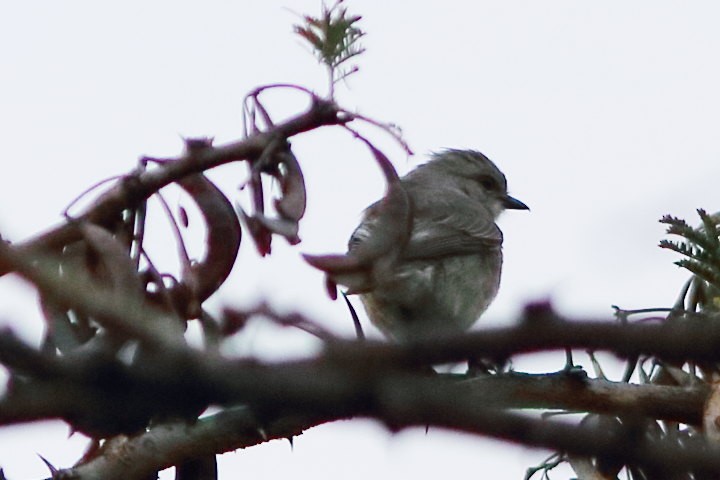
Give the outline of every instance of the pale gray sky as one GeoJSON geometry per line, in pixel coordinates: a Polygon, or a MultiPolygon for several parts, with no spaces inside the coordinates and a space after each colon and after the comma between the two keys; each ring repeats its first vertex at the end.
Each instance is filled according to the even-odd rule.
{"type": "MultiPolygon", "coordinates": [[[[361,69],[338,93],[339,102],[374,118],[399,124],[418,156],[408,159],[384,134],[365,129],[393,160],[401,174],[423,160],[424,153],[445,147],[475,148],[489,155],[507,175],[512,194],[530,205],[532,212],[509,212],[499,221],[505,234],[505,269],[500,295],[484,318],[484,324],[510,322],[525,301],[549,297],[564,314],[610,316],[610,304],[633,308],[670,305],[687,275],[671,264],[676,256],[655,246],[665,230],[656,220],[667,212],[695,221],[694,208],[718,209],[720,71],[718,67],[720,6],[716,2],[622,1],[406,1],[348,3],[351,10],[362,15],[367,52],[359,60],[361,69]]],[[[141,154],[173,156],[181,149],[180,136],[209,135],[221,143],[241,136],[241,100],[248,90],[263,83],[292,82],[325,92],[324,72],[291,32],[294,13],[318,13],[317,0],[100,2],[6,2],[0,16],[0,126],[3,148],[0,182],[0,233],[16,241],[60,220],[59,212],[82,190],[100,179],[131,170],[141,154]]],[[[221,457],[221,479],[243,473],[255,479],[287,478],[288,473],[320,479],[479,477],[516,479],[547,454],[437,430],[404,432],[393,437],[373,422],[352,421],[315,428],[296,439],[293,452],[287,442],[274,442],[221,457]]],[[[259,298],[270,298],[282,308],[298,308],[339,332],[352,334],[343,306],[326,300],[320,274],[301,262],[299,252],[341,252],[362,208],[382,194],[383,186],[375,165],[362,146],[338,130],[311,134],[293,141],[310,189],[308,216],[301,226],[302,245],[291,249],[278,240],[272,257],[258,260],[247,237],[233,279],[211,304],[246,305],[259,298]]],[[[0,462],[9,478],[39,478],[47,473],[36,452],[63,468],[77,459],[84,443],[80,435],[66,440],[66,428],[44,425],[0,430],[0,462]]],[[[28,308],[26,290],[5,277],[0,280],[0,322],[12,325],[31,341],[38,341],[41,325],[34,310],[28,308]]],[[[258,327],[252,338],[234,346],[236,351],[265,352],[277,358],[287,347],[303,351],[309,344],[258,327]]],[[[303,99],[294,94],[268,95],[268,107],[280,117],[303,107],[303,99]]],[[[242,169],[226,168],[213,175],[231,193],[242,179],[242,169]]],[[[518,362],[518,368],[561,368],[544,358],[518,362]]],[[[155,248],[160,257],[175,250],[162,243],[155,248]]]]}

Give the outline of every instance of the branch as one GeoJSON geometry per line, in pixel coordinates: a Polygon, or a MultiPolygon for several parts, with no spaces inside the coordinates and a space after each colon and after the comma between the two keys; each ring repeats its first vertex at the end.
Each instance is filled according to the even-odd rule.
{"type": "Polygon", "coordinates": [[[361,345],[355,342],[340,343],[329,346],[329,352],[346,362],[367,361],[368,357],[379,363],[414,365],[428,365],[463,361],[475,357],[484,357],[503,361],[515,355],[545,351],[562,350],[568,348],[611,352],[622,358],[632,358],[638,355],[654,356],[666,361],[720,362],[720,316],[709,314],[690,314],[655,324],[641,323],[622,323],[594,318],[569,319],[555,313],[549,308],[538,309],[531,305],[520,320],[514,326],[480,330],[446,338],[429,339],[401,345],[392,345],[376,342],[367,342],[361,345]]]}
{"type": "Polygon", "coordinates": [[[459,431],[489,436],[528,446],[545,448],[570,454],[600,458],[623,464],[639,465],[664,476],[656,475],[650,478],[666,478],[667,472],[720,472],[720,446],[707,442],[701,437],[689,438],[681,444],[675,440],[654,439],[646,434],[642,418],[632,418],[624,425],[617,425],[615,429],[604,426],[573,425],[566,422],[536,419],[498,409],[481,407],[471,399],[460,396],[449,398],[441,392],[428,391],[421,397],[415,392],[404,393],[396,390],[396,397],[385,405],[386,414],[399,422],[395,427],[435,425],[459,431]]]}
{"type": "MultiPolygon", "coordinates": [[[[94,358],[82,363],[75,358],[47,357],[5,334],[0,345],[0,359],[13,370],[20,368],[27,380],[13,384],[0,404],[0,421],[4,424],[43,418],[64,418],[74,427],[104,436],[141,429],[150,418],[184,417],[209,405],[246,405],[244,435],[224,438],[226,423],[209,421],[183,425],[178,438],[178,426],[139,434],[143,439],[154,438],[156,462],[150,465],[141,454],[138,464],[157,469],[178,461],[178,456],[223,451],[266,441],[272,425],[291,425],[290,430],[272,430],[282,437],[323,422],[357,415],[379,419],[393,429],[416,425],[434,425],[582,455],[602,455],[655,468],[671,461],[674,469],[698,463],[708,468],[720,468],[714,449],[681,452],[677,445],[662,441],[638,440],[626,431],[610,431],[532,419],[508,413],[499,408],[558,408],[606,413],[632,419],[661,418],[691,424],[698,423],[708,390],[701,384],[693,388],[624,384],[557,374],[545,375],[510,374],[459,380],[456,376],[428,376],[415,366],[456,357],[463,348],[474,353],[526,351],[533,324],[526,322],[516,327],[474,334],[461,339],[431,342],[441,352],[423,358],[431,344],[405,345],[342,342],[314,359],[266,365],[246,360],[231,360],[188,349],[171,353],[163,349],[140,365],[127,365],[112,358],[94,358]],[[37,418],[27,414],[33,408],[37,418]]],[[[634,338],[636,351],[669,350],[648,332],[676,342],[678,325],[583,324],[555,321],[544,324],[550,332],[565,331],[563,344],[578,345],[605,331],[617,338],[634,338]]],[[[112,458],[97,459],[111,471],[117,467],[112,458]]],[[[714,335],[712,327],[704,329],[703,335],[714,335]]]]}
{"type": "Polygon", "coordinates": [[[167,313],[152,307],[139,295],[130,295],[121,289],[115,290],[100,287],[85,274],[78,269],[65,266],[64,276],[58,274],[57,264],[50,257],[36,255],[32,257],[18,248],[0,242],[0,264],[7,266],[32,283],[44,294],[64,305],[93,316],[100,323],[128,337],[141,340],[148,345],[175,350],[184,344],[183,332],[180,324],[172,319],[167,313]]]}
{"type": "Polygon", "coordinates": [[[4,335],[0,348],[0,360],[13,371],[21,371],[27,380],[11,389],[0,404],[0,423],[7,424],[42,418],[65,418],[74,428],[101,436],[132,431],[143,417],[175,415],[203,409],[209,405],[247,404],[258,413],[276,416],[284,413],[341,416],[369,414],[385,400],[379,389],[387,385],[398,385],[399,389],[422,397],[426,391],[444,391],[448,398],[467,397],[482,405],[505,405],[515,408],[559,408],[621,414],[637,414],[689,423],[698,423],[707,392],[701,384],[693,388],[632,385],[557,375],[534,376],[514,374],[480,378],[459,382],[453,377],[424,378],[400,353],[408,354],[407,347],[364,343],[365,347],[357,346],[327,353],[314,359],[266,365],[253,361],[230,360],[189,349],[179,350],[161,350],[140,365],[127,365],[111,357],[89,357],[83,363],[76,357],[49,357],[25,346],[9,335],[4,335]],[[22,407],[24,399],[34,394],[39,399],[48,399],[51,405],[35,402],[35,418],[22,407]],[[73,405],[71,398],[84,400],[73,405]]]}
{"type": "MultiPolygon", "coordinates": [[[[306,112],[274,126],[266,131],[254,133],[245,139],[222,146],[206,148],[196,152],[187,152],[180,157],[164,160],[161,166],[150,170],[131,172],[118,181],[84,212],[74,219],[78,222],[105,225],[115,219],[124,210],[137,205],[161,188],[190,174],[207,170],[234,161],[255,159],[277,138],[287,138],[326,125],[340,125],[351,119],[337,114],[341,111],[334,103],[313,97],[311,106],[306,112]]],[[[66,222],[15,246],[22,252],[30,254],[57,249],[79,238],[79,233],[72,224],[66,222]]],[[[0,276],[13,270],[13,266],[0,260],[0,276]]]]}
{"type": "Polygon", "coordinates": [[[98,478],[107,479],[146,478],[158,471],[194,459],[247,447],[274,439],[290,438],[302,434],[308,427],[338,419],[333,417],[323,418],[308,416],[286,417],[263,421],[257,418],[250,409],[243,407],[235,407],[201,419],[192,424],[180,421],[164,423],[156,426],[145,432],[132,437],[121,437],[113,442],[111,451],[104,451],[86,463],[61,471],[69,477],[78,480],[98,478]]]}
{"type": "MultiPolygon", "coordinates": [[[[376,383],[365,407],[349,413],[336,397],[335,412],[327,411],[320,413],[310,406],[297,409],[288,404],[284,413],[277,415],[263,414],[259,409],[235,407],[193,423],[173,422],[159,425],[132,437],[121,437],[120,446],[82,465],[66,470],[75,478],[141,478],[150,473],[191,459],[250,446],[278,438],[292,437],[313,426],[351,416],[361,415],[381,420],[394,431],[406,427],[431,425],[504,439],[525,445],[556,449],[579,455],[597,455],[656,468],[681,469],[700,466],[711,468],[720,468],[715,449],[688,453],[672,442],[638,439],[632,427],[612,430],[570,425],[564,422],[533,419],[509,413],[497,407],[516,391],[525,390],[527,377],[516,375],[478,378],[467,382],[459,382],[445,378],[423,378],[388,375],[376,383]]],[[[642,413],[659,413],[645,410],[646,406],[668,402],[663,408],[675,411],[681,421],[686,414],[671,402],[678,401],[698,414],[703,402],[703,389],[691,391],[675,387],[631,386],[602,381],[588,381],[589,392],[581,392],[582,398],[594,397],[592,403],[599,406],[608,401],[600,410],[609,410],[618,405],[626,406],[620,413],[640,421],[642,413]],[[632,393],[640,393],[634,402],[632,393]],[[653,399],[659,393],[661,400],[653,399]]],[[[554,401],[544,402],[540,395],[532,402],[536,406],[546,406],[550,403],[565,407],[577,404],[572,396],[584,387],[575,380],[558,377],[534,376],[532,389],[561,387],[554,401]]],[[[512,406],[528,406],[521,400],[516,400],[512,406]]],[[[368,391],[364,390],[359,395],[368,398],[368,391]]]]}
{"type": "Polygon", "coordinates": [[[706,384],[700,383],[690,388],[665,386],[649,384],[640,385],[596,379],[582,379],[562,371],[557,373],[545,374],[534,374],[514,373],[478,377],[462,381],[457,387],[457,395],[477,405],[508,408],[537,409],[552,409],[609,414],[617,416],[634,416],[668,420],[688,424],[697,425],[701,423],[704,403],[710,391],[706,384]]]}

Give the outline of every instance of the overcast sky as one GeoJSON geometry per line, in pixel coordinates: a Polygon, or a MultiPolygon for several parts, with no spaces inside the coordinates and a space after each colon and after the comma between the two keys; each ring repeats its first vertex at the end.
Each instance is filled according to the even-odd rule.
{"type": "MultiPolygon", "coordinates": [[[[656,221],[667,212],[696,222],[695,208],[718,209],[720,71],[718,67],[720,6],[715,2],[621,1],[417,1],[349,2],[350,10],[363,15],[366,53],[359,58],[360,71],[339,87],[338,100],[346,107],[400,126],[417,155],[409,158],[381,132],[365,129],[404,174],[431,151],[446,147],[479,149],[506,173],[511,193],[531,206],[531,212],[507,212],[499,221],[505,235],[505,266],[500,294],[479,325],[510,323],[527,300],[549,299],[565,314],[610,318],[612,303],[628,309],[671,305],[687,275],[672,264],[678,257],[656,247],[665,229],[656,221]]],[[[324,72],[290,30],[299,13],[318,13],[317,0],[104,2],[46,1],[5,3],[0,16],[0,128],[3,168],[0,177],[0,235],[11,240],[21,240],[61,220],[60,212],[80,192],[98,180],[132,170],[140,155],[173,156],[181,150],[181,136],[214,136],[218,145],[241,137],[241,102],[245,92],[263,83],[292,82],[325,93],[324,72]]],[[[352,335],[344,307],[325,298],[321,275],[302,263],[299,252],[341,252],[363,208],[383,193],[381,174],[363,147],[338,129],[298,137],[292,144],[305,172],[310,198],[299,246],[291,248],[279,239],[270,258],[258,259],[247,237],[232,279],[210,304],[243,306],[265,297],[281,308],[301,310],[340,334],[352,335]]],[[[432,429],[389,434],[377,423],[357,420],[315,428],[296,439],[294,449],[279,441],[221,457],[221,478],[244,474],[255,479],[275,479],[295,475],[322,479],[401,478],[432,479],[451,473],[454,478],[516,479],[547,454],[432,429]]],[[[35,452],[64,468],[78,458],[86,440],[56,423],[0,430],[0,462],[9,478],[39,478],[47,473],[35,452]]],[[[42,327],[27,289],[9,277],[0,279],[0,323],[11,325],[29,341],[38,342],[42,327]]],[[[257,325],[255,333],[235,346],[234,352],[263,354],[273,358],[310,351],[314,344],[257,325]]],[[[279,119],[305,107],[302,96],[284,93],[268,96],[267,107],[279,119]]],[[[212,173],[233,199],[244,172],[231,166],[212,173]]],[[[563,359],[519,360],[518,369],[561,368],[563,359]]],[[[175,249],[157,242],[154,252],[161,260],[175,249]]],[[[170,202],[183,201],[177,193],[168,193],[170,202]]]]}

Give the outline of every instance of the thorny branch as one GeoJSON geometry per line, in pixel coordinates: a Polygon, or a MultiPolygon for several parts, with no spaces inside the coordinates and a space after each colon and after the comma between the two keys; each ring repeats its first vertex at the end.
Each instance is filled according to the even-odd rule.
{"type": "MultiPolygon", "coordinates": [[[[135,463],[135,468],[158,469],[207,450],[218,453],[293,434],[320,423],[353,416],[375,417],[394,429],[427,424],[488,435],[537,446],[560,449],[577,454],[604,454],[654,467],[682,468],[690,464],[718,468],[713,447],[701,455],[661,441],[628,447],[628,431],[620,429],[613,432],[521,417],[498,410],[508,408],[558,408],[609,413],[631,419],[660,418],[692,424],[699,422],[707,389],[700,384],[693,387],[645,386],[586,379],[564,373],[532,376],[512,373],[480,377],[448,376],[431,377],[406,366],[426,363],[418,355],[431,345],[403,346],[371,343],[338,345],[316,359],[271,365],[186,353],[184,359],[161,351],[152,361],[136,368],[121,365],[114,359],[96,359],[83,363],[44,357],[6,334],[0,348],[0,358],[4,364],[38,380],[26,381],[0,403],[0,421],[5,424],[29,420],[27,413],[35,407],[36,419],[62,417],[80,429],[97,421],[107,429],[107,417],[123,421],[122,413],[177,414],[209,404],[246,406],[221,414],[247,426],[226,437],[227,422],[215,422],[214,417],[194,423],[172,422],[130,437],[130,442],[155,438],[158,455],[135,463]],[[94,384],[86,382],[88,378],[103,379],[94,384]],[[196,451],[191,446],[200,444],[205,446],[196,451]],[[210,447],[203,439],[214,438],[210,447]]],[[[119,478],[112,475],[119,467],[112,457],[102,456],[74,470],[102,468],[103,478],[119,478]]],[[[447,354],[446,359],[456,358],[455,343],[450,341],[432,346],[447,354]]],[[[520,325],[504,332],[511,344],[511,337],[523,338],[528,325],[520,325]]],[[[477,354],[484,353],[481,333],[473,338],[477,354]]],[[[608,333],[609,324],[601,324],[596,332],[608,333]]],[[[654,348],[647,344],[635,346],[638,352],[654,348]]],[[[572,346],[573,333],[566,334],[564,341],[572,346]]],[[[580,334],[576,345],[583,346],[585,335],[580,334]]],[[[557,326],[571,332],[573,324],[557,326]]],[[[503,348],[512,351],[510,343],[503,348]]]]}
{"type": "MultiPolygon", "coordinates": [[[[122,331],[154,349],[154,354],[130,366],[101,350],[83,349],[62,357],[41,353],[19,342],[9,331],[0,336],[0,362],[17,375],[0,406],[0,423],[9,424],[48,418],[63,418],[76,429],[94,436],[119,438],[142,430],[152,418],[193,418],[210,405],[240,406],[253,417],[249,434],[224,437],[220,428],[209,449],[214,454],[267,440],[272,425],[291,425],[276,435],[293,435],[318,423],[354,416],[376,417],[393,429],[416,425],[436,425],[584,455],[593,454],[610,455],[656,469],[672,457],[674,469],[693,464],[715,469],[712,446],[708,454],[674,452],[673,445],[663,440],[632,449],[622,447],[623,431],[612,433],[524,418],[496,412],[498,408],[542,408],[589,411],[634,419],[655,418],[695,425],[702,420],[707,388],[703,382],[688,386],[626,385],[565,374],[529,376],[510,373],[473,378],[427,377],[418,367],[478,357],[507,359],[516,354],[569,347],[610,351],[623,358],[651,355],[670,363],[679,359],[716,363],[720,356],[720,321],[705,314],[664,323],[634,323],[569,321],[555,314],[548,305],[530,305],[517,326],[474,333],[455,338],[400,345],[344,341],[326,336],[326,352],[314,359],[270,365],[228,359],[193,350],[142,330],[156,325],[163,313],[148,309],[128,310],[115,304],[114,292],[87,286],[68,290],[84,273],[67,269],[65,281],[58,281],[54,271],[14,246],[0,246],[0,260],[31,280],[47,295],[73,309],[93,315],[105,328],[122,331]]],[[[149,472],[206,451],[183,446],[172,433],[181,427],[189,443],[208,436],[208,422],[159,424],[146,433],[134,433],[144,440],[151,436],[160,448],[152,458],[134,462],[138,471],[149,472]]],[[[109,479],[120,468],[112,455],[101,454],[76,467],[72,472],[101,471],[109,479]]],[[[277,320],[286,325],[313,325],[310,320],[298,316],[277,320]]],[[[276,315],[271,309],[262,306],[246,314],[276,315]]]]}
{"type": "MultiPolygon", "coordinates": [[[[94,479],[153,478],[158,470],[176,465],[179,480],[217,477],[216,454],[281,438],[289,439],[318,424],[353,417],[375,418],[393,431],[414,426],[451,429],[559,451],[554,458],[567,459],[582,478],[614,478],[624,465],[632,478],[717,478],[720,467],[720,322],[719,309],[720,247],[718,217],[698,210],[704,226],[696,230],[680,219],[667,215],[668,233],[685,238],[660,244],[687,257],[677,263],[696,274],[673,308],[629,311],[616,308],[616,321],[563,318],[545,304],[529,305],[514,326],[400,345],[342,340],[300,313],[280,314],[265,304],[243,311],[225,309],[217,321],[202,305],[229,277],[239,250],[243,225],[261,255],[271,254],[271,242],[277,235],[296,245],[307,196],[301,164],[288,141],[295,136],[325,126],[339,126],[366,145],[385,176],[389,194],[402,206],[381,219],[392,234],[355,260],[366,263],[390,256],[392,243],[405,241],[411,208],[390,160],[353,126],[360,121],[392,136],[407,154],[413,153],[396,126],[339,107],[333,99],[336,83],[358,70],[351,62],[363,51],[358,15],[349,15],[340,0],[317,17],[305,15],[296,30],[328,69],[329,95],[325,99],[298,85],[280,83],[258,87],[245,97],[243,139],[216,147],[210,139],[187,139],[184,153],[174,158],[143,158],[137,169],[94,185],[107,189],[88,208],[58,225],[28,240],[12,244],[0,238],[0,275],[16,273],[37,288],[47,331],[40,349],[23,343],[8,328],[0,332],[0,363],[11,376],[0,402],[0,426],[57,418],[92,438],[92,448],[74,467],[58,468],[47,463],[53,478],[94,479]],[[178,279],[161,271],[144,248],[145,231],[149,228],[146,204],[170,183],[180,186],[199,208],[206,233],[204,258],[192,261],[175,226],[181,269],[178,279]],[[268,364],[252,359],[233,359],[221,356],[218,340],[242,333],[246,321],[257,317],[313,335],[322,342],[324,351],[312,358],[268,364]],[[534,375],[515,372],[507,366],[516,354],[586,349],[599,377],[593,378],[569,365],[560,372],[534,375]],[[237,206],[203,174],[211,168],[237,161],[249,162],[250,211],[237,206]],[[311,104],[305,112],[279,123],[263,104],[264,95],[278,89],[290,89],[307,96],[311,104]],[[626,373],[620,382],[607,381],[593,354],[597,351],[611,352],[626,363],[626,373]],[[518,414],[512,408],[587,414],[579,423],[518,414]],[[191,319],[199,319],[208,346],[203,350],[188,347],[183,333],[191,319]],[[470,360],[467,374],[434,374],[432,365],[470,360]],[[280,194],[270,206],[265,200],[268,179],[279,183],[280,194]],[[191,473],[198,464],[208,468],[205,474],[191,473]],[[630,322],[630,315],[657,314],[630,322]]],[[[558,465],[559,460],[529,471],[528,477],[558,465]]],[[[332,277],[328,279],[329,293],[337,293],[332,277]]],[[[309,263],[322,261],[307,255],[309,263]]]]}
{"type": "MultiPolygon", "coordinates": [[[[107,189],[82,212],[71,217],[66,211],[66,222],[19,244],[0,241],[0,276],[12,272],[24,278],[38,289],[48,330],[40,352],[18,341],[9,330],[0,333],[0,362],[12,375],[0,404],[0,425],[60,417],[75,429],[113,445],[125,434],[137,433],[151,425],[162,425],[165,418],[180,418],[192,422],[211,404],[230,406],[243,402],[248,383],[234,384],[221,377],[236,368],[211,347],[200,354],[186,346],[183,333],[187,321],[198,317],[208,340],[217,335],[233,336],[242,325],[230,325],[240,317],[227,312],[220,325],[202,308],[202,303],[223,284],[235,262],[242,232],[230,200],[202,172],[230,162],[247,161],[250,167],[253,211],[239,213],[262,255],[269,253],[272,236],[282,235],[291,243],[298,243],[298,223],[304,215],[306,191],[301,168],[287,141],[294,136],[323,126],[340,125],[358,121],[381,127],[407,148],[396,132],[371,119],[347,111],[299,86],[280,84],[260,87],[246,97],[245,139],[217,147],[208,139],[187,139],[185,153],[175,158],[142,158],[139,168],[95,185],[107,189]],[[182,268],[179,279],[160,272],[142,245],[148,225],[146,202],[155,195],[163,205],[160,189],[172,183],[179,185],[198,206],[207,230],[205,258],[193,262],[181,243],[178,248],[182,268]],[[260,99],[262,93],[279,88],[291,88],[310,97],[308,111],[280,123],[273,120],[260,99]],[[278,181],[282,190],[273,205],[275,218],[266,213],[262,192],[268,177],[278,181]],[[132,359],[120,359],[124,346],[137,349],[132,359]]],[[[302,316],[279,316],[267,307],[253,313],[333,341],[333,336],[302,316]]],[[[149,463],[137,462],[138,468],[156,469],[179,463],[162,460],[182,454],[167,451],[149,463]]],[[[82,460],[115,463],[109,451],[96,451],[82,460]]],[[[232,448],[215,438],[207,453],[214,454],[232,448]]],[[[245,381],[258,382],[256,374],[270,367],[254,365],[245,381]]],[[[287,425],[287,418],[276,412],[280,425],[287,425]]],[[[302,412],[303,418],[316,418],[318,414],[302,412]]],[[[195,448],[196,456],[206,450],[195,448]]]]}
{"type": "MultiPolygon", "coordinates": [[[[352,119],[348,117],[338,117],[339,108],[333,103],[313,96],[311,106],[306,112],[277,125],[265,131],[258,131],[242,140],[222,146],[207,148],[200,151],[188,151],[182,156],[165,160],[160,167],[154,169],[129,173],[107,191],[92,205],[73,220],[78,223],[88,223],[106,226],[120,215],[124,210],[133,208],[162,188],[190,174],[205,171],[230,162],[257,159],[272,141],[278,138],[286,139],[321,126],[342,124],[352,119]]],[[[22,252],[33,253],[56,250],[79,238],[79,233],[72,223],[67,222],[43,233],[32,239],[16,245],[22,252]]],[[[0,274],[13,270],[11,266],[0,263],[0,274]]]]}
{"type": "MultiPolygon", "coordinates": [[[[340,125],[369,147],[392,189],[397,175],[386,156],[346,124],[361,120],[400,138],[390,126],[349,112],[298,87],[311,98],[310,108],[302,114],[277,124],[262,104],[259,96],[270,88],[294,88],[280,83],[251,92],[246,103],[247,138],[220,147],[205,139],[187,140],[185,153],[173,159],[145,159],[153,168],[140,168],[122,177],[82,213],[32,239],[15,244],[0,243],[0,274],[15,272],[33,284],[41,294],[48,332],[42,350],[25,345],[8,330],[0,333],[0,363],[12,373],[8,388],[0,403],[0,426],[53,418],[63,419],[74,429],[106,442],[70,470],[58,471],[76,478],[141,478],[169,466],[282,437],[291,437],[319,423],[359,416],[377,419],[393,430],[428,425],[487,435],[528,445],[556,449],[570,455],[612,460],[650,471],[720,471],[717,447],[703,436],[718,417],[705,403],[716,388],[711,382],[720,358],[720,318],[712,312],[684,312],[680,303],[655,323],[629,322],[627,316],[641,312],[618,311],[620,322],[567,320],[544,304],[530,305],[515,326],[403,345],[340,340],[300,314],[280,315],[265,304],[245,312],[226,310],[216,323],[201,304],[223,284],[234,264],[242,232],[231,202],[202,172],[232,161],[248,161],[251,170],[252,212],[238,211],[261,254],[268,254],[276,234],[296,244],[298,224],[304,214],[306,192],[300,164],[287,139],[322,126],[340,125]],[[145,202],[172,182],[182,187],[199,207],[207,232],[205,258],[193,263],[184,252],[180,279],[159,272],[142,248],[146,222],[145,202]],[[324,351],[314,358],[273,364],[224,358],[217,349],[195,350],[185,344],[183,333],[187,320],[201,318],[207,335],[234,336],[252,316],[262,316],[278,324],[301,329],[323,340],[324,351]],[[582,371],[526,376],[501,367],[516,354],[569,348],[612,352],[639,372],[641,384],[588,378],[582,371]],[[614,422],[610,428],[524,417],[506,411],[511,408],[591,412],[614,422]],[[493,375],[427,375],[430,365],[486,358],[497,367],[493,375]],[[273,205],[274,217],[266,211],[263,190],[267,177],[278,181],[282,192],[273,205]],[[677,440],[660,434],[641,438],[638,432],[657,421],[675,425],[677,440]],[[220,407],[220,413],[197,419],[210,405],[220,407]],[[128,345],[137,349],[131,361],[119,354],[128,345]],[[154,445],[151,455],[136,445],[154,445]]],[[[372,255],[386,255],[386,246],[379,245],[372,255]]]]}
{"type": "MultiPolygon", "coordinates": [[[[570,322],[555,315],[548,307],[532,306],[518,326],[481,332],[457,338],[402,345],[329,341],[325,353],[314,359],[266,365],[251,361],[231,360],[182,348],[161,348],[141,364],[127,365],[112,356],[79,353],[65,357],[49,356],[24,345],[7,332],[0,337],[0,361],[19,376],[0,405],[0,421],[4,424],[47,418],[63,418],[75,428],[100,437],[140,431],[150,418],[191,418],[209,405],[223,405],[233,409],[222,414],[232,416],[237,404],[243,405],[242,416],[249,425],[242,435],[223,436],[221,427],[209,448],[213,454],[268,440],[268,429],[281,436],[293,435],[318,423],[354,416],[378,418],[393,429],[416,425],[436,425],[584,455],[601,454],[653,468],[718,467],[714,448],[704,444],[701,450],[688,452],[662,439],[628,447],[627,430],[608,431],[526,418],[502,412],[498,408],[557,408],[607,413],[633,419],[660,418],[694,425],[700,421],[707,388],[698,383],[694,387],[620,384],[568,374],[527,376],[512,373],[474,378],[430,377],[417,368],[437,362],[456,361],[470,356],[507,357],[523,352],[566,347],[591,348],[611,351],[623,356],[647,353],[669,359],[718,360],[720,325],[707,319],[704,330],[688,328],[683,322],[655,324],[620,324],[616,322],[570,322]],[[619,347],[616,338],[626,339],[619,347]],[[689,343],[676,342],[685,336],[689,343]]],[[[139,456],[134,467],[144,474],[206,451],[189,447],[207,436],[213,420],[202,420],[197,423],[163,423],[138,436],[144,440],[154,437],[158,451],[149,459],[139,456]],[[183,431],[183,440],[177,439],[177,429],[183,431]]],[[[75,475],[86,470],[103,473],[103,478],[115,478],[120,468],[112,455],[99,455],[72,470],[75,475]]],[[[22,271],[31,268],[13,257],[13,247],[2,248],[2,258],[22,271]]],[[[43,287],[52,293],[61,287],[51,283],[43,287]]],[[[273,315],[267,308],[261,314],[273,315]]],[[[139,441],[132,435],[128,442],[139,441]]]]}

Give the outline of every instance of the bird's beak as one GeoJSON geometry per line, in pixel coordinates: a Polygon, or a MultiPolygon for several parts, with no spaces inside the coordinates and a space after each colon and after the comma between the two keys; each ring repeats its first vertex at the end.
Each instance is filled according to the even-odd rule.
{"type": "Polygon", "coordinates": [[[502,200],[502,204],[506,209],[525,210],[529,210],[529,208],[526,204],[519,200],[507,194],[502,200]]]}

